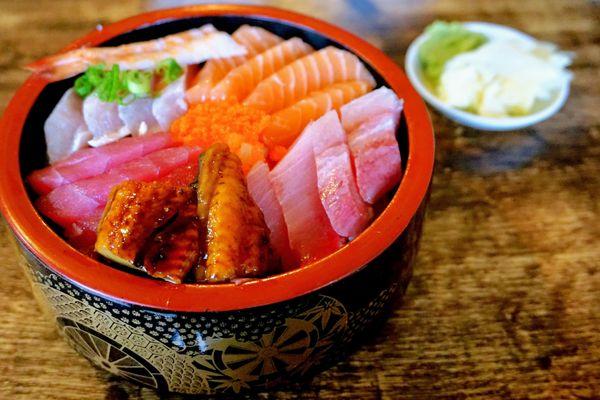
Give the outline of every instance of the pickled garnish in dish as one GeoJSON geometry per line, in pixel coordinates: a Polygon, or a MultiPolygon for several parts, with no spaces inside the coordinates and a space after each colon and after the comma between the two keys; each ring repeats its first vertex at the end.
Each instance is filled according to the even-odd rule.
{"type": "Polygon", "coordinates": [[[240,160],[223,144],[215,144],[204,153],[200,166],[198,188],[198,216],[206,225],[207,254],[204,275],[206,280],[210,282],[226,281],[236,278],[260,276],[268,271],[270,262],[269,233],[261,211],[253,202],[248,192],[240,160]]]}
{"type": "Polygon", "coordinates": [[[197,214],[197,210],[194,194],[187,203],[183,205],[174,220],[162,230],[158,232],[149,239],[143,251],[142,266],[149,275],[175,283],[181,283],[192,268],[197,266],[204,249],[201,243],[201,225],[197,214]]]}
{"type": "Polygon", "coordinates": [[[177,214],[179,208],[189,200],[193,194],[193,190],[189,187],[182,187],[166,186],[159,182],[146,183],[138,181],[126,181],[113,188],[97,231],[98,236],[95,246],[95,250],[106,258],[126,266],[137,268],[135,262],[137,256],[149,237],[153,234],[155,230],[164,225],[177,214]]]}

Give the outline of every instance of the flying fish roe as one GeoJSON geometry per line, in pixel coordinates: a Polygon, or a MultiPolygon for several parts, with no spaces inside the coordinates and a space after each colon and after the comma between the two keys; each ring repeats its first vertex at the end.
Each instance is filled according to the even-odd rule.
{"type": "Polygon", "coordinates": [[[263,111],[249,106],[243,105],[231,100],[224,101],[205,102],[194,105],[171,125],[170,132],[174,140],[190,146],[199,146],[206,149],[213,144],[218,142],[227,144],[232,152],[239,155],[246,173],[256,162],[267,159],[268,149],[260,140],[260,132],[267,126],[270,117],[263,111]]]}

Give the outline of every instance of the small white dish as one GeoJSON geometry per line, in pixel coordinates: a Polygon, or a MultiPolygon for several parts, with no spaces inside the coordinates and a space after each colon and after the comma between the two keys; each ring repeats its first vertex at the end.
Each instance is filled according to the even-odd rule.
{"type": "MultiPolygon", "coordinates": [[[[412,42],[408,49],[405,59],[405,70],[410,81],[419,94],[433,107],[449,118],[461,124],[477,129],[491,131],[504,131],[520,129],[533,125],[549,118],[560,110],[568,98],[570,86],[570,80],[565,80],[561,86],[556,92],[551,100],[547,101],[528,115],[515,117],[490,117],[482,116],[452,107],[439,99],[425,82],[418,57],[418,51],[420,47],[427,38],[424,32],[412,42]]],[[[537,41],[533,37],[509,27],[485,22],[468,22],[462,24],[469,30],[483,34],[490,38],[518,39],[526,41],[537,41]]]]}

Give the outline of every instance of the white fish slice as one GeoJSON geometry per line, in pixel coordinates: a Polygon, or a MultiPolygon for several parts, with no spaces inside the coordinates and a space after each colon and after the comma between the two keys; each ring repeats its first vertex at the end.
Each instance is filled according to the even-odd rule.
{"type": "Polygon", "coordinates": [[[111,102],[105,102],[99,99],[97,95],[94,93],[85,98],[83,102],[83,117],[88,128],[92,132],[94,139],[99,138],[120,130],[124,125],[119,116],[118,107],[117,103],[111,102]]]}
{"type": "Polygon", "coordinates": [[[134,136],[153,133],[160,131],[160,126],[152,112],[153,98],[140,98],[127,105],[118,105],[118,114],[121,120],[131,133],[134,136]]]}
{"type": "Polygon", "coordinates": [[[42,75],[51,81],[55,81],[68,78],[85,71],[88,66],[102,63],[106,65],[118,64],[121,69],[129,70],[134,69],[151,69],[160,61],[172,57],[181,65],[197,64],[213,58],[236,56],[246,54],[245,47],[236,42],[229,34],[216,30],[213,25],[208,24],[201,27],[149,41],[139,42],[113,47],[95,47],[81,48],[44,58],[28,65],[28,69],[42,75]]]}
{"type": "Polygon", "coordinates": [[[56,162],[66,157],[75,151],[85,146],[86,140],[81,138],[89,138],[92,134],[86,133],[85,124],[82,112],[82,99],[75,93],[73,89],[69,89],[64,94],[51,113],[45,122],[44,127],[44,132],[46,141],[48,158],[51,164],[56,162]]]}
{"type": "Polygon", "coordinates": [[[161,129],[164,131],[168,131],[172,122],[186,112],[188,108],[185,98],[185,87],[186,73],[178,79],[167,86],[162,92],[159,97],[155,99],[152,105],[152,112],[161,129]]]}

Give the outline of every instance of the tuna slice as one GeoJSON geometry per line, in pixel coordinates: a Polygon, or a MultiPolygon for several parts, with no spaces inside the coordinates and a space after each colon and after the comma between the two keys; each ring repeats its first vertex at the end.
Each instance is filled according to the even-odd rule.
{"type": "Polygon", "coordinates": [[[184,114],[187,110],[187,104],[185,100],[185,75],[184,75],[167,86],[162,92],[159,97],[155,99],[152,105],[152,112],[161,129],[165,131],[168,131],[172,122],[177,118],[184,114]]]}
{"type": "Polygon", "coordinates": [[[270,231],[270,241],[277,255],[281,258],[284,269],[288,270],[294,267],[294,261],[289,244],[288,233],[281,206],[278,201],[269,174],[269,168],[266,163],[261,161],[254,165],[247,175],[247,183],[249,192],[254,201],[261,210],[264,216],[267,225],[270,231]]]}
{"type": "Polygon", "coordinates": [[[149,98],[140,98],[127,105],[118,105],[118,114],[125,127],[134,135],[142,135],[148,133],[154,133],[159,131],[160,127],[152,112],[152,105],[155,99],[149,98]]]}
{"type": "Polygon", "coordinates": [[[178,147],[160,150],[115,168],[106,173],[59,187],[38,199],[35,204],[40,212],[62,226],[66,227],[73,223],[84,220],[93,216],[96,209],[105,205],[109,194],[113,186],[125,180],[134,179],[145,181],[150,181],[162,178],[177,168],[195,161],[200,151],[198,148],[178,147]]]}
{"type": "Polygon", "coordinates": [[[101,174],[116,166],[147,154],[174,145],[169,134],[160,134],[131,138],[125,138],[117,142],[98,148],[88,148],[80,150],[64,160],[48,167],[33,172],[27,179],[32,188],[39,194],[45,194],[60,186],[101,174]]]}
{"type": "Polygon", "coordinates": [[[51,164],[63,159],[81,148],[86,146],[89,139],[91,139],[91,134],[86,128],[82,112],[82,99],[75,93],[73,89],[69,89],[64,94],[51,113],[45,122],[44,126],[44,130],[47,148],[47,153],[51,164]]]}
{"type": "Polygon", "coordinates": [[[343,241],[333,229],[319,198],[315,160],[313,150],[313,141],[316,133],[311,124],[304,131],[286,155],[270,173],[271,180],[277,197],[282,208],[289,235],[289,243],[297,263],[308,263],[330,254],[341,246],[343,241]]]}
{"type": "MultiPolygon", "coordinates": [[[[65,227],[64,234],[67,239],[75,248],[86,253],[92,253],[94,250],[94,246],[97,236],[97,228],[105,207],[101,206],[90,212],[87,217],[70,224],[65,227]]],[[[191,184],[197,176],[198,172],[198,161],[194,158],[191,162],[186,165],[178,167],[160,179],[160,181],[167,185],[181,186],[191,184]]]]}
{"type": "Polygon", "coordinates": [[[347,104],[341,108],[342,123],[348,134],[348,142],[355,166],[357,183],[362,198],[368,203],[373,204],[395,185],[399,182],[401,175],[401,161],[399,148],[396,138],[396,133],[402,108],[402,102],[389,88],[381,88],[347,104]]]}
{"type": "Polygon", "coordinates": [[[386,87],[382,87],[373,91],[346,104],[340,108],[341,119],[343,127],[347,133],[356,129],[359,125],[378,114],[385,112],[390,112],[399,115],[403,107],[403,102],[393,91],[386,87]]]}
{"type": "Polygon", "coordinates": [[[316,132],[319,139],[314,142],[314,149],[317,172],[318,185],[321,202],[334,229],[339,235],[350,238],[356,237],[367,225],[371,216],[370,207],[364,202],[359,193],[352,168],[349,149],[346,140],[346,136],[338,117],[336,111],[330,111],[314,123],[312,129],[316,132]]]}

